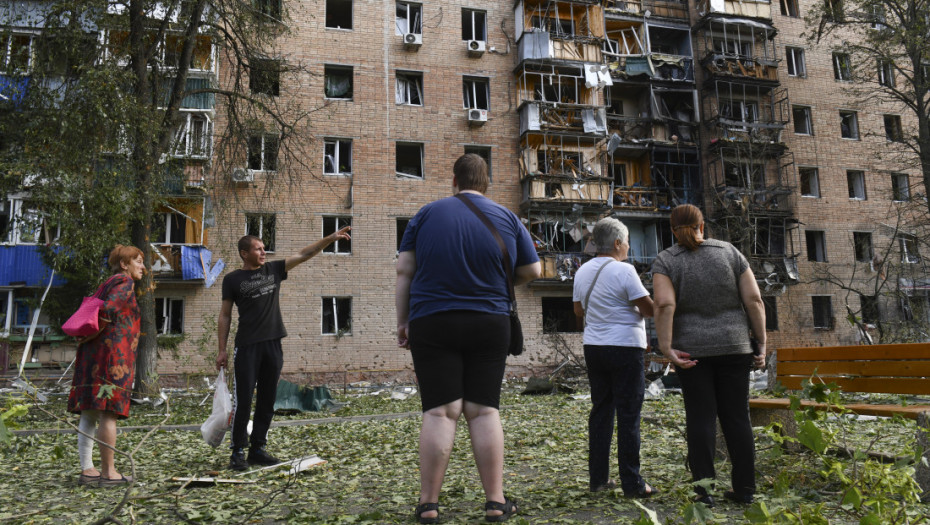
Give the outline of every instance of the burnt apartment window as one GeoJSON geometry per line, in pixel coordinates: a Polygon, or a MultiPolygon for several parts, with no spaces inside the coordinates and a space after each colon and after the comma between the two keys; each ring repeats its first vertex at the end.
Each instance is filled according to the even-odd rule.
{"type": "Polygon", "coordinates": [[[807,248],[808,260],[816,262],[826,262],[826,255],[825,232],[817,230],[807,230],[805,233],[807,248]]]}
{"type": "Polygon", "coordinates": [[[424,148],[422,143],[406,143],[398,142],[396,145],[396,163],[395,172],[398,177],[424,179],[424,148]]]}
{"type": "Polygon", "coordinates": [[[326,18],[325,22],[327,28],[340,29],[353,29],[353,4],[352,0],[326,0],[326,18]]]}
{"type": "Polygon", "coordinates": [[[832,307],[832,296],[812,296],[813,322],[814,328],[826,330],[832,329],[834,325],[832,307]]]}
{"type": "Polygon", "coordinates": [[[465,154],[473,153],[478,155],[484,159],[487,165],[489,182],[493,180],[492,177],[491,146],[479,146],[467,145],[463,148],[465,154]]]}
{"type": "Polygon", "coordinates": [[[281,63],[279,60],[259,58],[252,58],[250,65],[250,91],[254,94],[263,94],[273,96],[278,96],[280,91],[280,79],[281,63]]]}
{"type": "Polygon", "coordinates": [[[877,324],[880,319],[880,310],[877,296],[873,295],[867,295],[859,294],[861,311],[861,321],[866,324],[877,324]]]}
{"type": "Polygon", "coordinates": [[[794,122],[794,130],[796,134],[805,135],[813,135],[813,131],[811,115],[811,108],[806,106],[792,106],[792,118],[794,122]]]}
{"type": "Polygon", "coordinates": [[[853,232],[853,237],[856,262],[871,262],[873,257],[872,236],[870,232],[853,232]]]}
{"type": "Polygon", "coordinates": [[[798,169],[800,181],[800,187],[802,196],[819,198],[821,196],[819,184],[819,170],[815,167],[803,167],[798,169]]]}
{"type": "Polygon", "coordinates": [[[886,139],[891,142],[899,142],[903,141],[903,135],[900,115],[883,115],[883,120],[886,139]]]}
{"type": "Polygon", "coordinates": [[[575,315],[573,302],[571,297],[541,297],[543,321],[543,329],[544,333],[560,333],[583,332],[583,323],[575,315]]]}
{"type": "Polygon", "coordinates": [[[396,218],[396,251],[399,252],[402,241],[407,227],[410,221],[410,218],[396,218]]]}

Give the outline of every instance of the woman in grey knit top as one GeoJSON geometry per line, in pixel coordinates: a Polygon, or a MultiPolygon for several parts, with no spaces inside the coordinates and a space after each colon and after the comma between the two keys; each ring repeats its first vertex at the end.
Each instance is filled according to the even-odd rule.
{"type": "MultiPolygon", "coordinates": [[[[732,465],[732,490],[723,494],[727,499],[740,503],[751,503],[755,492],[754,445],[749,413],[749,374],[753,366],[764,367],[766,347],[765,311],[758,285],[746,259],[734,246],[726,242],[704,238],[704,218],[696,206],[687,204],[678,206],[672,211],[670,221],[677,244],[659,254],[652,268],[656,310],[655,321],[660,351],[674,364],[681,383],[685,406],[688,459],[693,481],[715,478],[714,457],[716,434],[716,421],[719,417],[732,465]],[[754,356],[749,337],[749,327],[758,342],[759,352],[754,356]]],[[[713,507],[714,500],[704,487],[695,486],[698,501],[713,507]]]]}

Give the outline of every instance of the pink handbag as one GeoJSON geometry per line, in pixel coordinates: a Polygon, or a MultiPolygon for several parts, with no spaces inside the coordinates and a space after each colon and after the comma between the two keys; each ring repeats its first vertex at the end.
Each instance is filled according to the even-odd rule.
{"type": "Polygon", "coordinates": [[[62,331],[68,335],[78,337],[85,337],[97,334],[100,330],[99,321],[99,311],[105,302],[100,297],[104,296],[104,290],[107,289],[114,278],[112,277],[108,281],[101,286],[94,295],[84,298],[79,308],[62,326],[62,331]]]}

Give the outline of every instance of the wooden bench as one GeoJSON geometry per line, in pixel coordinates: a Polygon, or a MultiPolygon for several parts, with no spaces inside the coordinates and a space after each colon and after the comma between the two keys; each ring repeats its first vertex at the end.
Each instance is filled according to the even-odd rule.
{"type": "MultiPolygon", "coordinates": [[[[898,344],[797,348],[779,348],[769,366],[775,366],[774,379],[790,390],[801,390],[805,380],[821,381],[825,384],[835,383],[844,393],[877,393],[907,395],[930,395],[930,343],[898,344]]],[[[930,404],[901,405],[894,404],[844,403],[844,408],[856,414],[889,417],[897,415],[918,421],[917,439],[926,449],[929,441],[926,433],[920,429],[930,427],[930,404]]],[[[787,398],[770,399],[750,398],[750,411],[754,426],[763,426],[773,421],[780,421],[786,434],[795,435],[796,429],[793,416],[784,417],[791,401],[787,398]]],[[[925,466],[917,465],[917,480],[926,492],[930,488],[930,471],[925,466]]],[[[821,410],[829,409],[826,404],[803,400],[800,405],[821,410]]],[[[930,460],[930,453],[925,454],[930,460]]],[[[770,383],[773,376],[770,372],[770,383]]]]}

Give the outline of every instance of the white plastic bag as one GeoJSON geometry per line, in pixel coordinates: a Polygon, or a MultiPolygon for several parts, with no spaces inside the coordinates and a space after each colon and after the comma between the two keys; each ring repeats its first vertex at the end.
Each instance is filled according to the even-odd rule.
{"type": "Polygon", "coordinates": [[[226,382],[225,373],[225,369],[221,368],[217,378],[214,396],[212,413],[202,425],[201,430],[202,435],[207,444],[215,448],[221,444],[227,431],[231,428],[233,415],[231,397],[226,382]]]}

